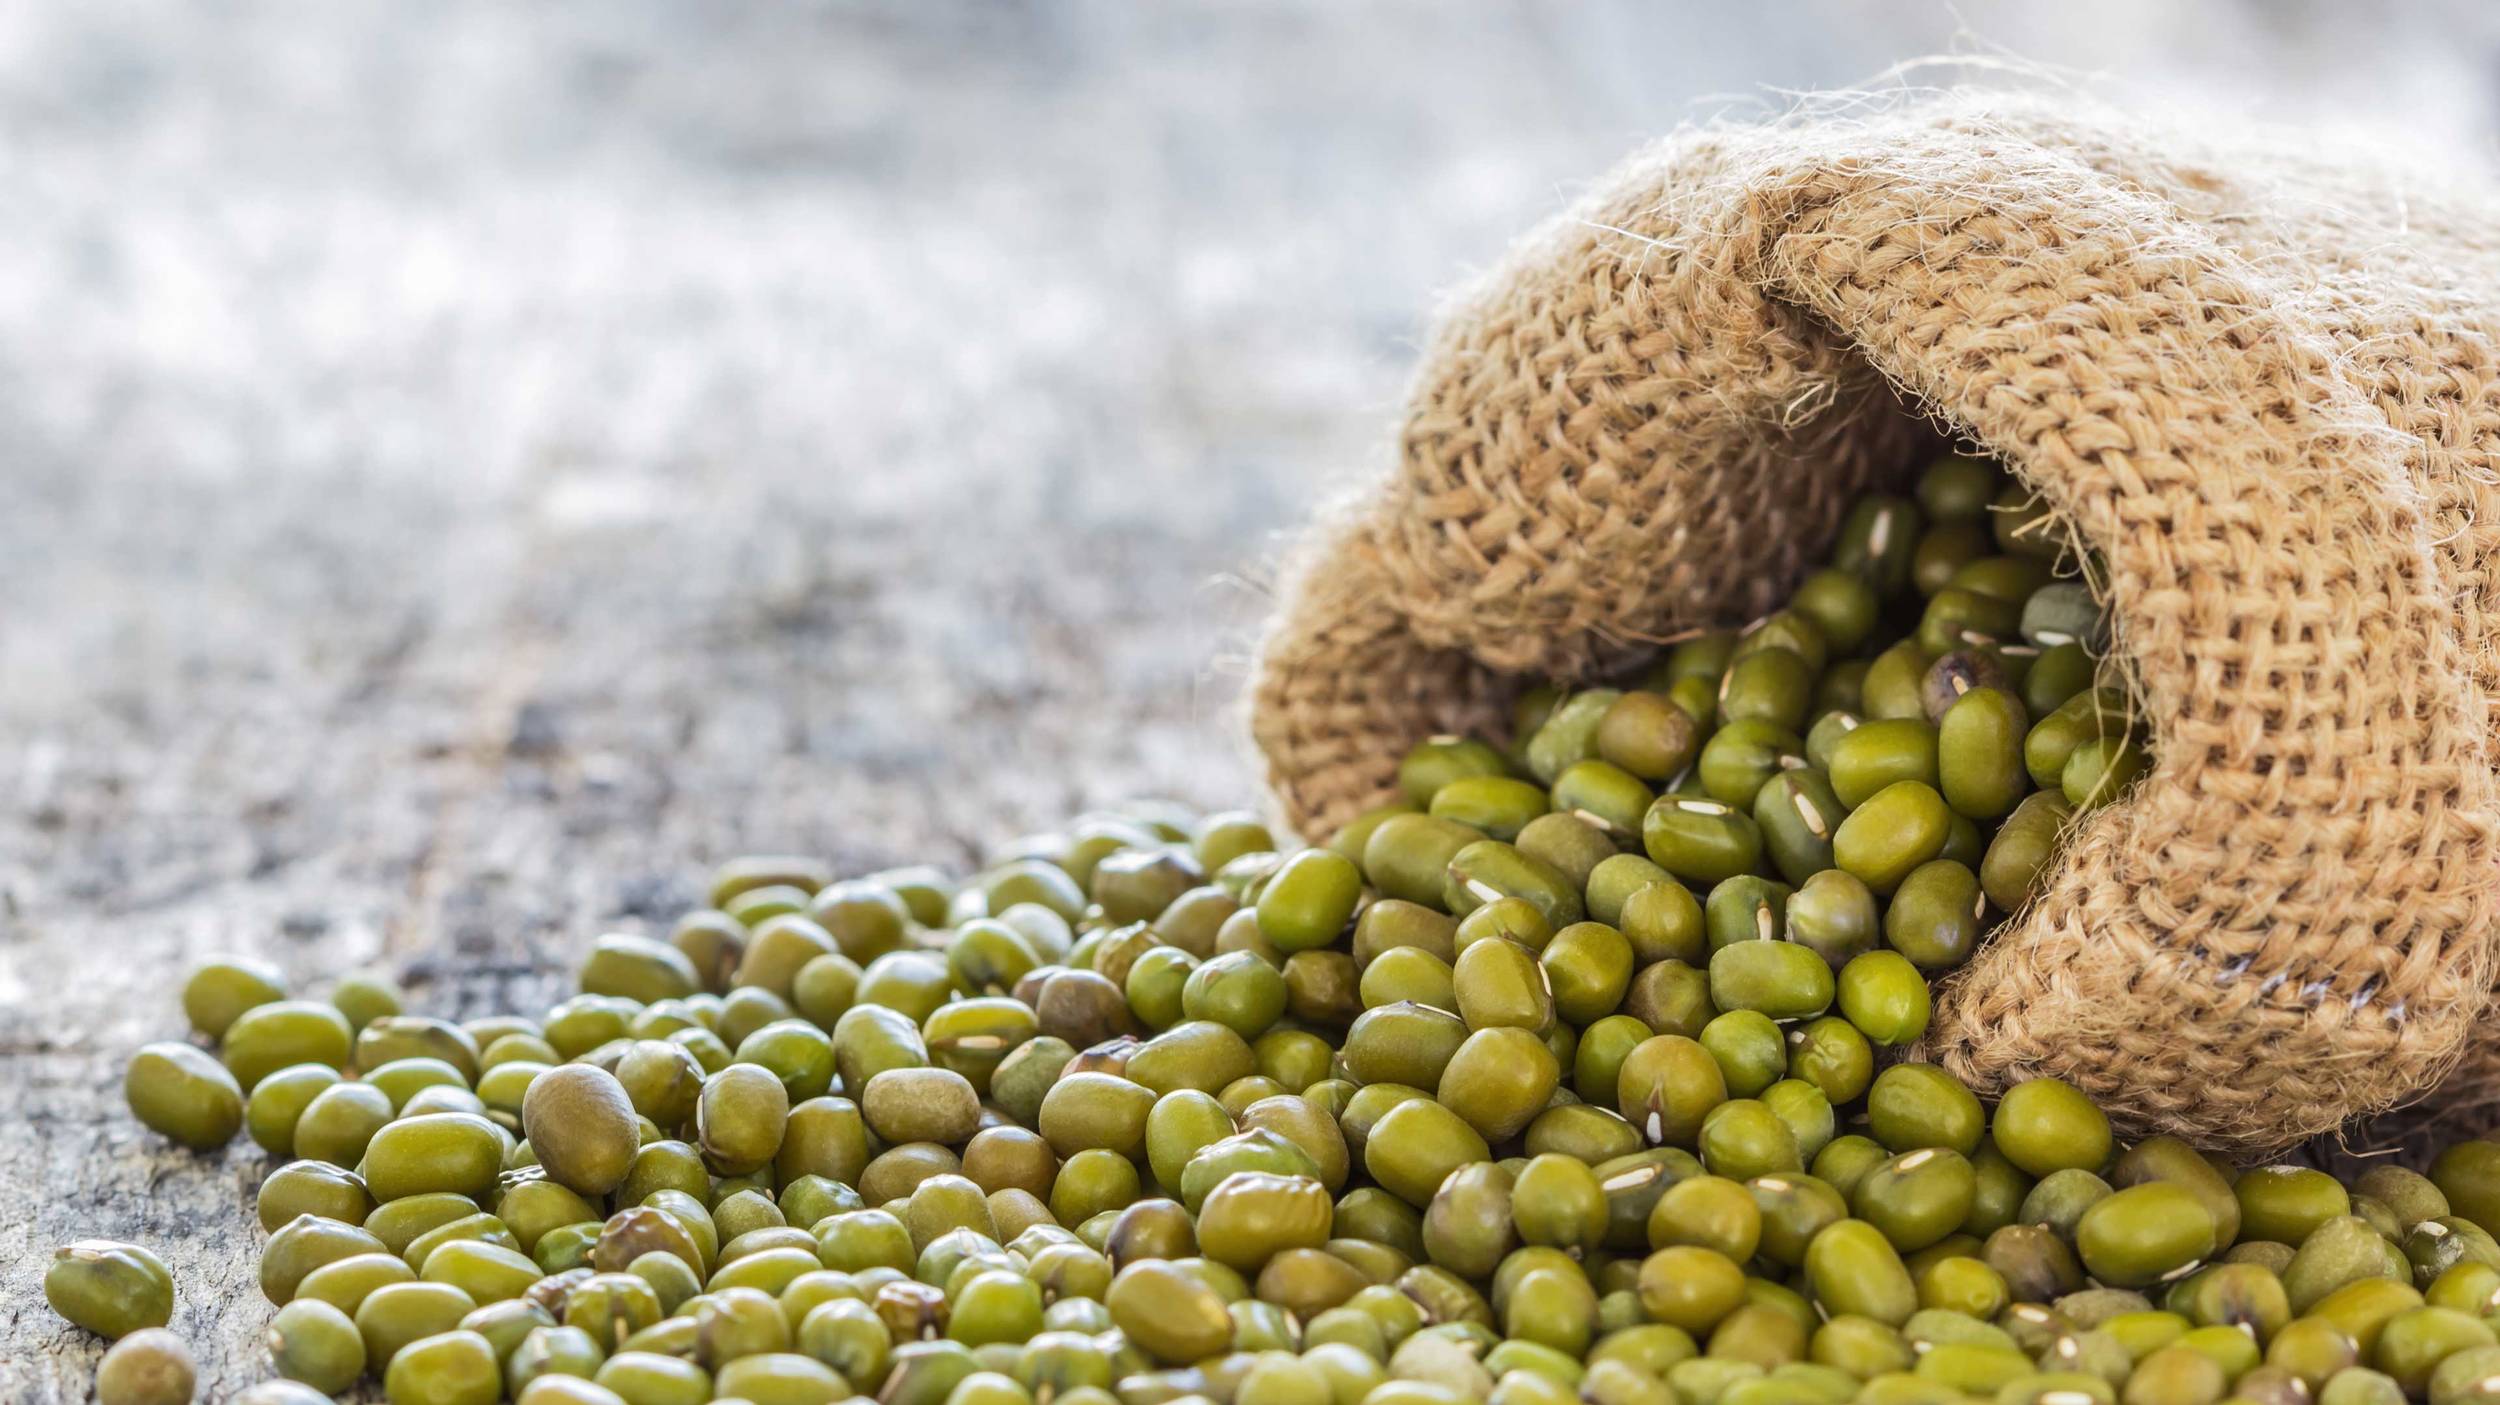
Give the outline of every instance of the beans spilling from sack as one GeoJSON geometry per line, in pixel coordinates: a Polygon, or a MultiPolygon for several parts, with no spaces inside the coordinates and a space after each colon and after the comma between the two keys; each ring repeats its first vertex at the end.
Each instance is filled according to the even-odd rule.
{"type": "MultiPolygon", "coordinates": [[[[375,1381],[393,1405],[802,1405],[873,1397],[886,1405],[1883,1405],[1984,1398],[2028,1405],[2459,1403],[2500,1394],[2500,1143],[2460,1143],[2419,1174],[2390,1164],[2349,1181],[2303,1166],[2234,1167],[2166,1137],[2123,1147],[2092,1100],[2055,1079],[2018,1084],[1992,1106],[1910,1050],[1926,1027],[1929,977],[1957,965],[2034,884],[2071,813],[2108,800],[2145,764],[2123,694],[2097,686],[2098,616],[1988,465],[1947,459],[1906,499],[1869,499],[1789,607],[1739,634],[1685,641],[1633,687],[1527,699],[1515,744],[1435,739],[1406,760],[1407,803],[1366,816],[1325,846],[1287,849],[1254,817],[1135,805],[1018,842],[965,882],[922,867],[841,880],[804,858],[737,860],[667,938],[603,936],[552,1009],[455,1021],[406,1013],[389,983],[355,978],[312,1000],[250,959],[206,963],[183,986],[192,1040],[148,1045],[128,1065],[129,1105],[157,1133],[207,1151],[246,1134],[275,1161],[257,1193],[271,1378],[229,1398],[241,1405],[306,1405],[375,1381]]],[[[63,1317],[105,1337],[102,1405],[190,1401],[196,1368],[169,1323],[180,1286],[145,1246],[88,1240],[59,1250],[44,1286],[63,1317]]]]}
{"type": "Polygon", "coordinates": [[[1811,955],[1838,973],[1864,954],[1886,950],[1932,974],[1961,964],[1997,917],[2022,905],[2075,813],[2114,799],[2147,765],[2128,697],[2101,674],[2107,622],[2031,498],[1990,465],[1956,455],[1929,468],[1912,498],[1866,497],[1848,517],[1829,565],[1806,577],[1785,607],[1745,629],[1686,639],[1626,689],[1532,690],[1518,702],[1511,748],[1480,739],[1435,738],[1414,749],[1398,772],[1408,802],[1363,815],[1337,843],[1387,893],[1464,915],[1485,902],[1517,897],[1558,929],[1589,916],[1622,930],[1644,978],[1662,961],[1719,972],[1719,954],[1758,936],[1773,944],[1738,953],[1732,984],[1774,967],[1812,985],[1811,955]]]}

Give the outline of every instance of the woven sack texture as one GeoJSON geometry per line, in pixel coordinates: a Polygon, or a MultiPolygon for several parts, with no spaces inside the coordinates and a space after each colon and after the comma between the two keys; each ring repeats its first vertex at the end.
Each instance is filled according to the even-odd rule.
{"type": "MultiPolygon", "coordinates": [[[[2078,825],[2041,892],[1941,989],[1926,1053],[1984,1090],[2055,1074],[2100,1097],[2125,1127],[2258,1155],[2414,1100],[2459,1062],[2494,979],[2495,789],[2486,748],[2500,676],[2480,610],[2499,585],[2500,213],[2479,197],[2272,143],[2153,128],[2065,103],[1960,94],[1871,112],[1684,133],[1634,157],[1445,311],[1419,371],[1391,473],[1324,517],[1290,561],[1250,695],[1251,727],[1286,819],[1313,836],[1392,796],[1397,756],[1427,734],[1497,728],[1507,699],[1528,681],[1591,679],[1635,664],[1681,630],[1741,622],[1777,606],[1862,489],[1901,485],[1945,439],[2001,456],[2103,563],[2116,650],[2145,711],[2155,764],[2128,796],[2078,825]]],[[[2499,1039],[2468,1055],[2462,1080],[2500,1078],[2499,1039]]]]}

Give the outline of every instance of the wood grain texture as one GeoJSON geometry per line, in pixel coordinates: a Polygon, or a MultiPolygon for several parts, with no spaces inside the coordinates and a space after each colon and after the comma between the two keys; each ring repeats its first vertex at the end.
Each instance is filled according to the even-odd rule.
{"type": "MultiPolygon", "coordinates": [[[[1842,82],[1951,42],[1957,14],[1923,5],[1814,5],[1766,38],[1734,7],[1530,6],[699,5],[316,7],[150,3],[13,10],[0,33],[0,1130],[0,1400],[85,1401],[99,1344],[49,1313],[38,1286],[52,1246],[82,1236],[133,1238],[167,1258],[211,1402],[264,1375],[251,1193],[270,1163],[245,1143],[213,1157],[176,1152],[127,1118],[117,1080],[132,1047],[179,1033],[179,969],[211,951],[258,952],[315,993],[346,970],[387,968],[424,1012],[458,1016],[549,1001],[590,935],[666,923],[714,860],[751,848],[814,850],[852,870],[923,858],[964,866],[983,845],[1130,793],[1236,804],[1250,775],[1232,708],[1275,539],[1325,486],[1376,461],[1431,297],[1645,133],[1728,106],[1696,95],[1842,82]]],[[[2402,71],[2380,90],[2461,94],[2402,71]]]]}

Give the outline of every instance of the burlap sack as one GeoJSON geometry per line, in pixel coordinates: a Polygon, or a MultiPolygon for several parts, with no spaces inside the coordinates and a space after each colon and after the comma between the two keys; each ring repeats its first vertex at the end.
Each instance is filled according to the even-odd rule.
{"type": "Polygon", "coordinates": [[[1253,730],[1287,818],[1314,836],[1393,794],[1396,757],[1422,735],[1492,727],[1524,680],[1585,678],[1631,665],[1679,629],[1738,622],[1772,608],[1828,545],[1846,502],[1869,485],[1902,484],[1944,435],[2003,457],[2105,561],[2117,650],[2148,715],[2155,767],[2127,798],[2079,826],[2045,889],[1942,990],[1928,1052],[1982,1088],[2054,1073],[2101,1097],[2128,1131],[2172,1130],[2224,1149],[2263,1153],[2413,1098],[2455,1063],[2491,988],[2496,799],[2485,748],[2495,670],[2479,606],[2499,582],[2500,211],[2282,145],[2237,147],[2023,100],[1951,97],[1877,113],[1686,133],[1638,156],[1520,248],[1441,319],[1412,396],[1395,471],[1322,525],[1291,565],[1252,691],[1253,730]]]}

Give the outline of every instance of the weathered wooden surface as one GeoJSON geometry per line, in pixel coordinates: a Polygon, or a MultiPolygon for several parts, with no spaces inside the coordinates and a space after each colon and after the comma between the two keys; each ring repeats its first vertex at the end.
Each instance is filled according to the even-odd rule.
{"type": "Polygon", "coordinates": [[[1230,715],[1266,559],[1317,489],[1376,454],[1430,295],[1635,139],[1696,112],[1695,95],[1852,79],[1952,38],[1948,13],[1888,32],[1861,7],[1818,8],[1766,45],[1735,30],[1737,7],[1679,18],[1637,7],[1228,7],[614,6],[203,6],[29,7],[0,19],[0,1064],[0,1400],[83,1401],[98,1344],[45,1309],[38,1283],[53,1244],[92,1234],[145,1241],[170,1261],[212,1402],[263,1373],[250,1194],[269,1163],[245,1143],[214,1157],[174,1152],[126,1118],[117,1077],[131,1047],[180,1033],[172,983],[186,960],[224,949],[267,955],[309,989],[361,965],[401,976],[421,1011],[458,1015],[549,1000],[588,935],[665,921],[709,863],[749,847],[822,851],[852,869],[926,857],[961,865],[983,844],[1129,793],[1237,802],[1250,776],[1230,715]]]}

